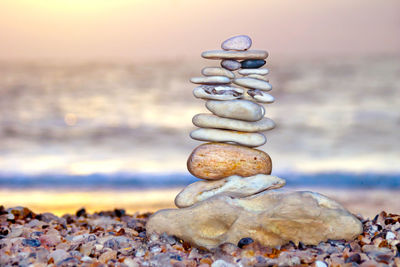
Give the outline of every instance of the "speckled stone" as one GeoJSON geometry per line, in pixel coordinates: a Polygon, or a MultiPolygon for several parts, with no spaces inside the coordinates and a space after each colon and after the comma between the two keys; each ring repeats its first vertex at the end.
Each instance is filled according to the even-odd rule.
{"type": "Polygon", "coordinates": [[[221,62],[221,66],[226,69],[232,71],[237,70],[241,68],[241,63],[235,60],[222,60],[221,62]]]}
{"type": "Polygon", "coordinates": [[[217,180],[234,175],[246,177],[258,174],[270,174],[272,169],[272,164],[271,159],[268,154],[263,151],[238,145],[219,143],[207,143],[199,146],[194,149],[187,162],[187,168],[191,174],[201,179],[212,180],[217,180]]]}
{"type": "Polygon", "coordinates": [[[237,99],[242,97],[244,92],[244,89],[225,85],[200,85],[193,90],[193,95],[197,98],[213,100],[230,100],[237,99]]]}
{"type": "Polygon", "coordinates": [[[262,67],[264,64],[265,66],[266,61],[261,59],[248,59],[250,60],[245,60],[241,62],[241,68],[244,69],[254,69],[262,67]]]}
{"type": "Polygon", "coordinates": [[[239,35],[230,38],[226,40],[221,44],[221,48],[224,50],[230,50],[243,51],[247,50],[251,47],[252,43],[252,41],[250,37],[246,35],[239,35]]]}

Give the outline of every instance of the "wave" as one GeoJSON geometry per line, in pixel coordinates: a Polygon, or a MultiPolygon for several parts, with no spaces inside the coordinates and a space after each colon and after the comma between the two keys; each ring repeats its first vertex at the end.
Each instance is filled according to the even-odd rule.
{"type": "MultiPolygon", "coordinates": [[[[126,189],[168,188],[185,186],[199,180],[192,175],[181,173],[160,174],[154,173],[126,173],[104,174],[78,175],[50,174],[33,175],[17,174],[6,174],[0,174],[0,188],[21,189],[64,189],[68,190],[107,189],[111,190],[126,189]]],[[[327,173],[315,173],[311,174],[299,173],[273,174],[285,178],[289,187],[318,187],[341,188],[353,188],[358,189],[363,188],[396,189],[400,189],[400,173],[381,174],[379,173],[358,173],[331,172],[327,173]]]]}

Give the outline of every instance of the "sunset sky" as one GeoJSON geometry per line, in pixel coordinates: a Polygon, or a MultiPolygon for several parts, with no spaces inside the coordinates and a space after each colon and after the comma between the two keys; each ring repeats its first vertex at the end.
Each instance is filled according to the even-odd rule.
{"type": "Polygon", "coordinates": [[[351,54],[400,54],[400,1],[394,0],[379,1],[351,0],[307,0],[303,1],[277,0],[249,0],[245,1],[209,0],[200,1],[194,0],[22,0],[1,0],[0,5],[0,60],[33,60],[37,59],[64,60],[123,60],[127,61],[179,59],[197,57],[202,50],[219,48],[220,42],[227,37],[237,34],[248,34],[254,38],[254,48],[266,48],[275,55],[294,56],[344,55],[351,54]]]}

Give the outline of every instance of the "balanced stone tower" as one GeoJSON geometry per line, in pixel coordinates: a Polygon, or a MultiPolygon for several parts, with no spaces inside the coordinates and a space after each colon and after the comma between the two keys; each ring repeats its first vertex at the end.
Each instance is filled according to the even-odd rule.
{"type": "Polygon", "coordinates": [[[274,97],[267,93],[272,87],[266,77],[269,71],[264,67],[268,53],[262,50],[249,50],[253,42],[247,35],[240,35],[228,39],[221,44],[222,50],[203,51],[202,58],[220,60],[221,67],[204,67],[201,72],[204,76],[191,78],[191,82],[200,85],[193,90],[194,97],[206,100],[205,106],[211,113],[198,114],[193,117],[193,124],[199,128],[189,133],[192,139],[209,142],[201,145],[194,149],[187,162],[188,169],[191,174],[202,180],[189,185],[176,196],[175,203],[179,209],[160,210],[151,217],[146,226],[148,235],[165,233],[176,236],[196,246],[210,249],[226,242],[237,244],[242,238],[249,237],[263,245],[274,246],[285,244],[290,241],[308,244],[317,244],[328,239],[352,239],[362,232],[361,222],[338,203],[320,194],[306,191],[288,192],[277,190],[285,185],[285,180],[271,175],[272,165],[269,154],[254,148],[266,144],[266,137],[261,132],[273,129],[276,125],[271,119],[264,117],[266,112],[263,104],[274,103],[274,97]]]}
{"type": "Polygon", "coordinates": [[[195,97],[206,100],[206,107],[212,114],[198,114],[193,117],[193,124],[200,128],[191,132],[190,136],[195,140],[213,142],[201,145],[195,149],[188,159],[187,166],[190,173],[199,178],[210,182],[196,183],[188,186],[176,197],[175,204],[180,208],[188,207],[199,201],[228,190],[230,194],[241,197],[251,195],[269,189],[282,187],[286,182],[282,179],[270,176],[272,165],[270,157],[267,153],[251,148],[260,146],[266,143],[266,137],[261,132],[273,129],[276,125],[271,119],[264,117],[265,109],[260,103],[274,103],[274,97],[267,93],[272,88],[266,76],[269,72],[267,68],[260,68],[266,64],[267,52],[260,50],[247,50],[252,46],[252,41],[246,34],[230,38],[221,44],[223,50],[205,51],[201,56],[207,59],[221,60],[221,67],[204,67],[201,72],[204,76],[191,78],[191,83],[201,84],[192,91],[195,97]],[[210,187],[220,188],[209,192],[210,187]],[[224,185],[223,189],[218,185],[224,185]]]}

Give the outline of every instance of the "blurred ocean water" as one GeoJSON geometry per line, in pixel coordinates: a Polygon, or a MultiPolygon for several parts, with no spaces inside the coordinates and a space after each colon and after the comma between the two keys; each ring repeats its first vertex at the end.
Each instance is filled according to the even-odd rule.
{"type": "MultiPolygon", "coordinates": [[[[189,174],[175,173],[115,173],[111,174],[71,175],[50,174],[30,175],[23,174],[3,175],[0,176],[0,188],[40,190],[53,189],[64,189],[69,191],[106,190],[123,190],[146,189],[152,190],[174,188],[182,188],[187,185],[194,182],[199,181],[199,179],[189,174]]],[[[400,173],[387,174],[373,173],[349,173],[331,172],[329,173],[316,173],[312,174],[298,173],[282,173],[277,175],[285,178],[287,184],[285,188],[314,188],[316,187],[342,189],[348,188],[371,189],[400,190],[400,173]]]]}
{"type": "MultiPolygon", "coordinates": [[[[94,185],[115,186],[174,186],[188,183],[195,179],[186,172],[186,160],[193,148],[201,143],[188,138],[188,134],[194,127],[190,121],[195,114],[207,111],[202,100],[195,99],[191,92],[194,87],[188,80],[192,76],[200,75],[200,71],[208,62],[195,62],[177,61],[142,64],[131,64],[14,63],[6,62],[0,63],[0,187],[15,187],[40,185],[69,186],[79,183],[86,186],[94,185]]],[[[272,57],[267,66],[270,70],[270,81],[273,86],[272,94],[278,101],[266,107],[266,114],[277,123],[277,128],[266,133],[268,143],[260,148],[270,154],[274,165],[273,174],[283,175],[295,185],[314,183],[324,185],[400,187],[400,57],[383,57],[322,59],[274,62],[272,57]]]]}

